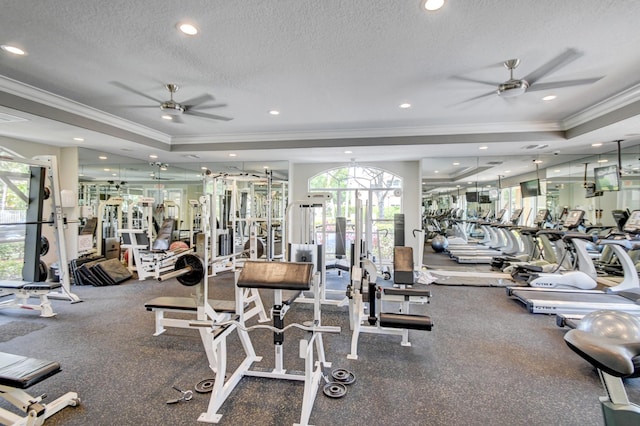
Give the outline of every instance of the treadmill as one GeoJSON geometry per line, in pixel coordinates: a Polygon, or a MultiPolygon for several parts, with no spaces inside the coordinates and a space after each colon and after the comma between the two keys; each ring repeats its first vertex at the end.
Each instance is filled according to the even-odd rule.
{"type": "Polygon", "coordinates": [[[619,285],[609,288],[605,291],[593,290],[586,291],[578,290],[524,288],[507,290],[508,294],[523,304],[530,313],[561,314],[568,316],[580,316],[594,311],[603,309],[624,311],[634,315],[640,315],[640,287],[638,273],[633,262],[627,253],[627,250],[640,248],[640,210],[634,210],[630,215],[624,227],[624,232],[632,239],[616,240],[603,240],[598,243],[609,245],[615,252],[621,262],[625,278],[619,285]]]}

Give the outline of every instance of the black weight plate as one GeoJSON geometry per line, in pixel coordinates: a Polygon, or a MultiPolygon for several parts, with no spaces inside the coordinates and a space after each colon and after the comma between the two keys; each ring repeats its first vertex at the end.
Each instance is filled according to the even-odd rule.
{"type": "Polygon", "coordinates": [[[45,262],[41,260],[39,264],[38,277],[38,282],[46,282],[48,277],[48,270],[47,266],[45,262]]]}
{"type": "Polygon", "coordinates": [[[47,200],[50,198],[51,192],[51,191],[49,187],[44,187],[42,196],[43,198],[43,200],[47,200]]]}
{"type": "Polygon", "coordinates": [[[346,395],[347,389],[345,385],[341,383],[333,382],[329,382],[323,387],[323,391],[326,396],[333,398],[340,398],[346,395]]]}
{"type": "Polygon", "coordinates": [[[332,372],[332,378],[337,382],[341,383],[345,385],[349,385],[353,384],[356,380],[355,375],[351,372],[345,369],[337,369],[332,372]]]}
{"type": "Polygon", "coordinates": [[[215,379],[204,379],[196,384],[194,390],[198,393],[211,393],[215,382],[215,379]]]}
{"type": "Polygon", "coordinates": [[[200,284],[204,277],[204,268],[202,262],[198,256],[191,254],[185,254],[177,259],[175,266],[176,271],[187,267],[187,266],[191,267],[191,271],[176,278],[184,286],[194,286],[200,284]]]}
{"type": "Polygon", "coordinates": [[[50,247],[48,239],[44,236],[41,236],[41,247],[40,254],[41,256],[45,256],[49,251],[50,247]]]}

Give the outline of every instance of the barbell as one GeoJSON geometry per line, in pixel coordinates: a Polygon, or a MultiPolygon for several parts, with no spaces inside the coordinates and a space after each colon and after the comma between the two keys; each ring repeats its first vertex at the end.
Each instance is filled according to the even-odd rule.
{"type": "Polygon", "coordinates": [[[170,279],[175,278],[183,285],[188,286],[195,286],[203,281],[205,270],[203,262],[197,255],[188,253],[181,256],[176,260],[173,271],[158,276],[157,280],[162,282],[170,279]]]}

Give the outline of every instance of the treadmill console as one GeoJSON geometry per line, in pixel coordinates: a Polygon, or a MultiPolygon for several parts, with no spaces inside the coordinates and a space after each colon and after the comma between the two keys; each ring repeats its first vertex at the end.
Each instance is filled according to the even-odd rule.
{"type": "Polygon", "coordinates": [[[539,209],[536,216],[534,220],[534,223],[538,225],[540,228],[546,222],[550,222],[551,218],[550,213],[548,209],[539,209]]]}
{"type": "Polygon", "coordinates": [[[519,221],[522,214],[523,209],[516,209],[510,219],[510,220],[513,225],[517,225],[519,221]]]}
{"type": "Polygon", "coordinates": [[[623,231],[627,233],[636,234],[640,234],[640,210],[634,210],[630,215],[624,226],[623,231]]]}
{"type": "Polygon", "coordinates": [[[564,226],[568,229],[575,229],[581,225],[584,217],[585,212],[582,210],[570,210],[568,213],[566,218],[564,222],[564,226]]]}
{"type": "Polygon", "coordinates": [[[628,211],[624,210],[613,210],[612,213],[614,220],[619,231],[623,232],[624,231],[624,227],[629,217],[629,215],[628,211]]]}

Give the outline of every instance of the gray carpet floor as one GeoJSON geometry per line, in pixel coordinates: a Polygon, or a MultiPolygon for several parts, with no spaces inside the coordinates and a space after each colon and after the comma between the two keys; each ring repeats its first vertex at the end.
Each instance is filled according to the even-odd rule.
{"type": "MultiPolygon", "coordinates": [[[[342,333],[324,335],[327,358],[334,368],[346,368],[357,376],[344,398],[332,399],[318,393],[310,421],[316,425],[602,425],[598,397],[604,393],[593,368],[567,348],[562,338],[566,330],[557,327],[553,316],[528,314],[522,306],[507,297],[504,289],[487,287],[432,286],[432,304],[416,307],[415,312],[430,314],[435,324],[432,332],[410,331],[411,347],[401,347],[399,337],[368,334],[360,336],[359,360],[348,360],[350,333],[346,307],[326,306],[323,310],[323,324],[341,326],[342,333]]],[[[197,382],[212,376],[197,330],[172,329],[154,338],[154,315],[144,309],[144,302],[158,296],[189,296],[194,290],[171,280],[164,282],[131,280],[115,287],[71,287],[84,301],[76,304],[53,300],[57,318],[39,318],[36,312],[0,310],[0,351],[60,361],[63,371],[28,389],[32,395],[48,394],[51,400],[68,391],[78,391],[83,403],[78,407],[69,407],[47,420],[47,425],[196,425],[198,416],[207,409],[209,394],[194,394],[192,401],[169,405],[165,402],[179,395],[171,386],[192,390],[197,382]]],[[[223,406],[221,425],[289,425],[299,420],[303,383],[245,377],[223,406]]],[[[298,355],[298,342],[305,332],[293,330],[285,336],[285,366],[292,370],[304,370],[298,355]]],[[[266,357],[259,365],[273,366],[272,333],[256,330],[250,334],[257,353],[266,357]]],[[[214,297],[229,299],[233,292],[229,276],[220,276],[210,285],[214,297]]],[[[311,305],[296,303],[286,317],[286,323],[301,322],[312,317],[311,305]]],[[[236,337],[229,338],[230,364],[240,363],[241,347],[236,337]]],[[[640,401],[640,378],[627,380],[631,400],[640,401]]],[[[271,304],[271,296],[264,291],[264,304],[271,304]]]]}

